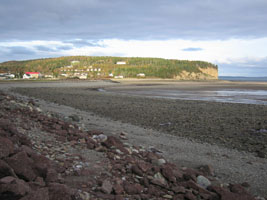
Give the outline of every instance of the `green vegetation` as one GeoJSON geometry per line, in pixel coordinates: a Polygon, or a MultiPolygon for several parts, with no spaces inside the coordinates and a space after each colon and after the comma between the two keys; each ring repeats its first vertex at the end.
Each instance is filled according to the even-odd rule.
{"type": "Polygon", "coordinates": [[[62,73],[64,73],[64,67],[72,65],[73,66],[72,71],[67,73],[73,73],[75,69],[86,69],[91,66],[94,68],[101,68],[101,73],[92,72],[92,78],[97,76],[103,78],[108,77],[109,73],[113,73],[114,76],[121,75],[125,77],[136,77],[140,73],[144,73],[148,77],[172,78],[178,75],[183,71],[198,73],[201,73],[199,68],[207,68],[209,67],[217,69],[216,65],[207,62],[199,61],[175,60],[162,59],[158,58],[142,58],[136,57],[132,58],[128,57],[102,57],[80,56],[68,56],[70,57],[65,57],[42,59],[22,61],[12,61],[0,63],[0,72],[8,72],[16,74],[16,76],[20,77],[27,71],[32,71],[39,72],[43,74],[53,74],[54,76],[58,76],[62,73]],[[119,65],[115,63],[123,60],[126,64],[119,65]],[[73,61],[80,61],[75,64],[70,63],[73,61]]]}

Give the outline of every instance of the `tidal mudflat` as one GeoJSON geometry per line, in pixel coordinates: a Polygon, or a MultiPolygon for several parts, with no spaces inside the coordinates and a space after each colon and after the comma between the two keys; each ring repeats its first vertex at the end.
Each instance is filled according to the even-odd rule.
{"type": "MultiPolygon", "coordinates": [[[[198,141],[211,143],[254,153],[262,157],[267,156],[267,105],[243,103],[232,103],[208,101],[202,101],[209,90],[208,98],[218,98],[220,97],[211,95],[223,90],[225,95],[231,91],[231,96],[240,100],[240,93],[233,91],[261,91],[264,96],[267,91],[267,84],[247,83],[215,82],[186,82],[164,81],[140,81],[136,80],[131,82],[127,81],[121,83],[108,85],[101,87],[92,87],[88,86],[76,87],[75,86],[58,88],[45,87],[41,88],[22,88],[14,90],[20,93],[87,111],[91,111],[100,116],[129,123],[143,127],[151,128],[166,133],[178,136],[194,139],[198,141]],[[169,98],[170,91],[175,92],[175,98],[169,98]],[[186,95],[190,100],[182,100],[186,95]],[[159,96],[165,98],[154,98],[159,96]],[[199,100],[192,100],[195,98],[199,100]]],[[[220,95],[221,100],[227,101],[228,95],[224,96],[220,95]]],[[[253,97],[257,96],[254,92],[250,100],[258,101],[253,97]]],[[[246,93],[246,97],[250,94],[246,93]]]]}
{"type": "Polygon", "coordinates": [[[254,89],[265,90],[266,84],[242,84],[223,82],[178,82],[157,80],[147,81],[125,81],[120,83],[108,82],[77,82],[22,84],[1,85],[6,89],[15,88],[15,91],[32,98],[45,99],[38,101],[42,109],[60,113],[67,117],[72,112],[81,117],[80,125],[104,131],[107,135],[123,131],[128,133],[129,142],[144,146],[153,146],[161,150],[168,159],[180,165],[195,167],[201,164],[211,164],[216,170],[216,175],[221,181],[240,183],[247,181],[251,186],[249,190],[256,195],[267,196],[264,185],[267,179],[266,168],[266,121],[266,105],[238,104],[216,102],[184,100],[160,98],[126,94],[120,91],[125,90],[136,90],[140,88],[150,90],[154,88],[178,88],[182,90],[207,89],[211,88],[218,89],[254,89]]]}

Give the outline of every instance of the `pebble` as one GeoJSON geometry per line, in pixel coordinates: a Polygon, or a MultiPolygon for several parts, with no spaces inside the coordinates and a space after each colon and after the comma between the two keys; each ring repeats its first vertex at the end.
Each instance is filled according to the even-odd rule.
{"type": "Polygon", "coordinates": [[[152,160],[152,164],[154,164],[160,166],[166,163],[165,159],[161,159],[163,158],[160,159],[152,160]]]}
{"type": "Polygon", "coordinates": [[[197,184],[203,188],[206,189],[207,187],[211,185],[211,183],[206,177],[199,175],[197,178],[197,184]]]}

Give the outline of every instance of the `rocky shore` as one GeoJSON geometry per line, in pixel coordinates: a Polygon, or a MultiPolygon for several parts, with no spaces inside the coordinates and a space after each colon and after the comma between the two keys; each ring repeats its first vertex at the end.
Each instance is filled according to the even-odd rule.
{"type": "Polygon", "coordinates": [[[177,136],[193,139],[200,142],[205,142],[239,150],[253,153],[257,156],[263,158],[267,156],[267,106],[261,105],[224,103],[203,101],[194,101],[150,98],[137,96],[131,96],[115,93],[110,93],[100,92],[95,89],[83,87],[76,88],[67,87],[63,88],[19,88],[15,90],[19,93],[60,104],[70,106],[82,110],[94,112],[98,115],[144,127],[149,128],[177,136]]]}
{"type": "Polygon", "coordinates": [[[165,159],[159,149],[149,148],[133,145],[127,142],[127,134],[122,132],[117,136],[108,136],[97,130],[86,130],[72,122],[78,120],[76,116],[70,116],[71,121],[52,113],[43,112],[33,100],[25,102],[10,95],[0,92],[0,98],[0,194],[0,199],[14,200],[19,199],[25,200],[40,199],[50,200],[69,199],[144,199],[183,199],[187,200],[208,199],[221,200],[242,199],[264,199],[259,197],[254,197],[248,193],[244,187],[249,187],[249,183],[235,184],[222,184],[215,178],[214,169],[208,165],[200,166],[197,170],[185,167],[181,168],[165,159]]]}

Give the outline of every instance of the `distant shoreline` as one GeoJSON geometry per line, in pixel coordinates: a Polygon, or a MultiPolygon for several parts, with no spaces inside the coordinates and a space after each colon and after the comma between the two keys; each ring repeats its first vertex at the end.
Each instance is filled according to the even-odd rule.
{"type": "Polygon", "coordinates": [[[235,81],[248,82],[246,81],[251,82],[267,82],[267,77],[251,77],[235,76],[219,76],[218,79],[219,80],[235,81]]]}

